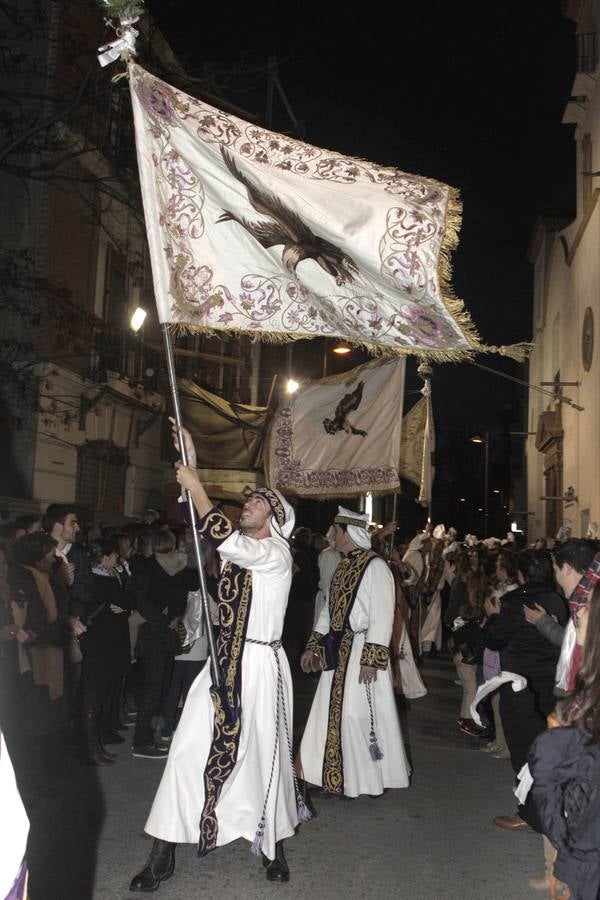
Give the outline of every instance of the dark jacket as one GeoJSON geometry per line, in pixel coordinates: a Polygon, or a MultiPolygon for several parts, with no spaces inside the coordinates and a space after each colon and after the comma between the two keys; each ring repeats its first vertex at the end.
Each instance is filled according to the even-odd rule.
{"type": "Polygon", "coordinates": [[[573,900],[597,900],[600,894],[600,744],[593,743],[574,726],[549,729],[537,738],[531,748],[528,762],[534,781],[532,792],[540,817],[544,833],[558,852],[554,868],[555,877],[569,886],[573,900]]]}
{"type": "Polygon", "coordinates": [[[48,622],[48,615],[39,593],[33,574],[26,568],[22,566],[14,566],[9,572],[9,581],[13,597],[18,605],[22,606],[27,602],[27,612],[23,630],[30,632],[30,637],[24,646],[45,645],[66,646],[69,638],[69,628],[67,618],[68,597],[62,581],[51,574],[50,579],[50,585],[53,591],[57,608],[57,618],[53,623],[48,622]]]}
{"type": "Polygon", "coordinates": [[[137,596],[137,609],[145,620],[154,624],[167,626],[172,619],[184,614],[186,609],[188,592],[198,588],[198,573],[195,569],[186,568],[173,575],[168,575],[156,559],[154,555],[146,559],[144,567],[144,577],[147,581],[147,588],[143,596],[137,596]],[[162,612],[167,607],[167,613],[162,612]]]}
{"type": "Polygon", "coordinates": [[[455,620],[459,616],[461,608],[468,602],[469,597],[467,587],[465,582],[460,576],[456,576],[454,579],[450,588],[450,594],[448,606],[444,615],[444,623],[451,629],[455,620]]]}
{"type": "Polygon", "coordinates": [[[78,616],[84,623],[94,602],[94,584],[90,561],[85,549],[81,544],[73,543],[67,554],[67,559],[75,565],[74,582],[69,588],[69,594],[71,599],[70,608],[71,615],[78,616]]]}
{"type": "Polygon", "coordinates": [[[565,625],[568,618],[568,611],[564,599],[541,583],[529,582],[503,595],[501,612],[497,615],[491,616],[484,630],[485,644],[488,649],[500,651],[501,665],[503,670],[517,673],[527,678],[532,688],[536,690],[536,683],[541,681],[553,683],[560,649],[541,634],[537,627],[526,622],[523,610],[524,605],[534,608],[537,602],[551,615],[555,615],[561,625],[565,625]]]}

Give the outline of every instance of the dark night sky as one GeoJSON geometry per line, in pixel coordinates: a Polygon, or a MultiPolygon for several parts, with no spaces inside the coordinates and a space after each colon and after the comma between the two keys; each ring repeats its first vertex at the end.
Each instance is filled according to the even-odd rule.
{"type": "MultiPolygon", "coordinates": [[[[241,10],[226,4],[208,6],[187,0],[147,0],[156,21],[190,74],[201,75],[205,63],[236,64],[241,59],[263,62],[272,54],[280,61],[280,78],[297,118],[306,122],[306,138],[312,143],[441,180],[460,188],[464,207],[460,246],[454,257],[454,289],[467,306],[487,343],[507,343],[531,338],[531,270],[525,258],[535,219],[540,214],[570,214],[574,204],[574,143],[571,127],[560,124],[574,73],[574,23],[562,17],[559,0],[505,2],[399,3],[394,14],[377,4],[359,6],[325,4],[288,7],[251,4],[241,10]]],[[[497,410],[488,404],[491,390],[501,404],[513,395],[503,394],[505,382],[467,365],[436,367],[436,407],[438,422],[451,416],[493,423],[497,410]],[[467,391],[470,398],[468,407],[445,402],[467,391]]],[[[246,108],[261,112],[265,96],[264,81],[256,91],[227,95],[246,108]]],[[[276,107],[275,130],[289,128],[281,107],[276,107]]],[[[485,356],[483,363],[503,368],[503,360],[485,356]]]]}
{"type": "MultiPolygon", "coordinates": [[[[443,181],[460,189],[463,203],[463,222],[459,247],[454,257],[454,292],[464,300],[485,342],[499,344],[532,339],[532,268],[526,258],[535,220],[540,215],[569,216],[575,209],[575,146],[571,127],[561,124],[575,69],[575,23],[562,16],[560,0],[496,0],[383,4],[246,5],[243,9],[188,0],[147,0],[148,7],[189,74],[201,77],[208,62],[217,67],[266,62],[269,56],[277,57],[281,81],[297,118],[305,123],[308,142],[443,181]]],[[[468,364],[434,366],[433,394],[437,439],[433,519],[455,523],[462,530],[482,531],[477,507],[482,503],[483,455],[467,439],[476,431],[491,430],[490,479],[512,496],[510,450],[518,451],[520,438],[509,438],[508,430],[520,430],[528,392],[468,364]],[[464,506],[457,504],[461,494],[470,499],[464,506]]],[[[266,79],[248,74],[227,79],[225,97],[260,116],[266,104],[266,79]]],[[[407,485],[398,513],[407,535],[422,523],[425,513],[409,499],[415,491],[407,485]]],[[[527,370],[499,357],[483,356],[479,362],[527,379],[527,370]]],[[[412,404],[421,385],[413,359],[407,366],[407,407],[412,404]]],[[[502,508],[490,506],[490,531],[502,533],[505,527],[502,508]]],[[[281,104],[275,106],[274,131],[291,129],[281,104]]],[[[344,358],[344,369],[360,363],[360,353],[344,358]]],[[[306,366],[313,351],[294,349],[294,363],[304,353],[306,366]]]]}

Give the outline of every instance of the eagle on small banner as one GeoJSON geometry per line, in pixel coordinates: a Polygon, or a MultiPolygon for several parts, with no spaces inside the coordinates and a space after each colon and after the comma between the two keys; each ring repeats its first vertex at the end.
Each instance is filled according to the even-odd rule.
{"type": "Polygon", "coordinates": [[[338,431],[344,430],[348,434],[359,435],[363,437],[367,437],[367,432],[361,429],[355,428],[348,419],[348,414],[353,411],[357,410],[362,400],[364,384],[361,380],[354,390],[344,395],[336,407],[334,417],[323,419],[323,425],[326,432],[330,434],[334,434],[338,431]]]}
{"type": "Polygon", "coordinates": [[[316,147],[242,120],[174,88],[131,61],[128,65],[141,184],[159,321],[191,331],[248,333],[272,342],[314,337],[340,338],[383,355],[415,354],[443,361],[470,357],[480,344],[469,317],[450,289],[450,253],[457,244],[461,210],[457,190],[439,182],[316,147]]]}
{"type": "Polygon", "coordinates": [[[400,484],[399,470],[405,362],[401,359],[371,362],[345,373],[306,384],[281,404],[272,421],[267,442],[265,465],[267,483],[287,494],[320,497],[358,496],[367,492],[388,493],[397,490],[400,484]]]}

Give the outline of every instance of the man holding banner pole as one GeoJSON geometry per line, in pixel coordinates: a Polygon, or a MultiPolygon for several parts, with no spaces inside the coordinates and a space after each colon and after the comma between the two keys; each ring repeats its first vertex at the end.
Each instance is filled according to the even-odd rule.
{"type": "MultiPolygon", "coordinates": [[[[170,749],[166,767],[145,828],[155,839],[147,864],[129,885],[132,891],[151,892],[174,873],[176,843],[197,843],[199,857],[242,836],[252,843],[252,853],[262,855],[269,881],[289,881],[289,871],[283,850],[283,840],[293,835],[298,823],[310,817],[299,792],[292,764],[292,684],[288,661],[281,647],[281,635],[292,573],[292,557],[287,543],[295,522],[293,509],[278,491],[262,487],[252,493],[244,505],[237,530],[208,497],[195,468],[178,463],[177,481],[191,496],[199,517],[197,528],[202,537],[217,549],[222,562],[218,591],[220,629],[216,660],[221,678],[220,687],[214,687],[209,666],[205,666],[191,688],[170,749]]],[[[188,430],[182,429],[189,461],[195,462],[195,449],[188,430]]],[[[173,422],[174,438],[178,429],[173,422]]]]}

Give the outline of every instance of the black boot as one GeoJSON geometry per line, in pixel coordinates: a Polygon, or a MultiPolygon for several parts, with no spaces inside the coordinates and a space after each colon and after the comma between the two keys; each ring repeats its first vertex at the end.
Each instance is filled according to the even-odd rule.
{"type": "Polygon", "coordinates": [[[105,754],[99,743],[97,723],[96,715],[94,710],[86,710],[83,715],[83,725],[85,745],[85,762],[90,765],[99,766],[105,766],[114,764],[114,759],[105,754]]]}
{"type": "Polygon", "coordinates": [[[175,852],[176,844],[155,838],[146,866],[133,879],[130,884],[129,890],[133,892],[152,892],[158,889],[161,882],[171,877],[175,867],[175,852]]]}
{"type": "Polygon", "coordinates": [[[276,855],[274,860],[269,860],[263,853],[263,864],[266,870],[266,877],[268,881],[288,882],[290,878],[289,868],[285,856],[283,848],[283,840],[276,842],[276,855]]]}

